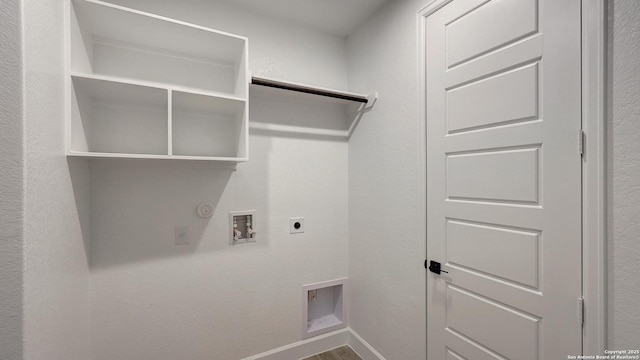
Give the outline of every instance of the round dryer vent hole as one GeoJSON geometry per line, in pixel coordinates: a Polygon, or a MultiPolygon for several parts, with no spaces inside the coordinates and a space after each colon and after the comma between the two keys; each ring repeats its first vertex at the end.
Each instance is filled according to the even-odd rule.
{"type": "Polygon", "coordinates": [[[211,204],[207,203],[203,203],[199,204],[196,210],[197,213],[199,217],[204,218],[210,218],[213,214],[214,209],[213,208],[211,204]]]}

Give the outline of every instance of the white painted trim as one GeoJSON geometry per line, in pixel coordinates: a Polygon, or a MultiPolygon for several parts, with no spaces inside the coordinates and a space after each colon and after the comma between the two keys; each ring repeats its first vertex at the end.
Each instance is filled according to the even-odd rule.
{"type": "Polygon", "coordinates": [[[174,155],[173,152],[173,89],[167,89],[167,129],[167,142],[168,146],[167,151],[168,156],[171,157],[174,155]]]}
{"type": "Polygon", "coordinates": [[[350,329],[347,328],[321,335],[284,346],[268,351],[242,359],[243,360],[297,360],[330,350],[347,344],[348,339],[350,335],[350,329]]]}
{"type": "Polygon", "coordinates": [[[583,295],[585,303],[585,325],[583,333],[583,355],[603,354],[607,346],[606,277],[607,271],[606,254],[606,127],[606,2],[599,0],[582,0],[582,107],[583,115],[582,124],[586,137],[585,155],[583,161],[583,295]]]}
{"type": "Polygon", "coordinates": [[[242,359],[243,360],[297,360],[312,356],[332,349],[346,345],[350,346],[363,360],[386,360],[383,356],[368,343],[351,328],[346,328],[287,345],[255,355],[242,359]]]}
{"type": "MultiPolygon", "coordinates": [[[[449,3],[454,0],[432,0],[430,3],[425,6],[418,12],[418,16],[424,18],[428,17],[429,16],[435,12],[449,3]]],[[[420,34],[424,35],[424,31],[420,34]]]]}
{"type": "Polygon", "coordinates": [[[347,344],[364,360],[387,360],[368,343],[353,330],[349,329],[349,335],[347,339],[347,344]]]}
{"type": "MultiPolygon", "coordinates": [[[[583,293],[585,300],[585,327],[583,333],[583,354],[588,355],[602,354],[607,345],[606,276],[607,272],[606,253],[606,89],[606,3],[599,0],[582,0],[582,33],[583,129],[587,137],[585,157],[583,164],[583,293]]],[[[418,215],[425,225],[420,227],[420,237],[426,239],[426,93],[425,18],[447,4],[451,0],[434,0],[418,12],[418,108],[418,149],[417,160],[421,186],[418,194],[420,201],[420,210],[418,215]]]]}
{"type": "MultiPolygon", "coordinates": [[[[426,209],[427,205],[426,198],[427,181],[426,150],[427,150],[426,141],[426,47],[425,43],[426,39],[425,33],[426,29],[426,9],[430,6],[428,5],[417,14],[418,44],[417,43],[418,55],[418,81],[417,92],[418,97],[417,102],[418,106],[417,133],[417,147],[418,151],[417,158],[417,170],[419,185],[417,195],[419,207],[417,212],[418,236],[426,245],[427,229],[427,213],[426,209]]],[[[429,316],[427,304],[425,303],[425,312],[427,320],[429,316]]],[[[427,345],[427,337],[424,340],[425,354],[427,345]]],[[[425,259],[428,259],[428,254],[425,247],[425,259]]],[[[425,329],[428,329],[427,323],[425,322],[425,329]]],[[[425,330],[426,337],[428,335],[427,330],[425,330]]],[[[425,294],[426,292],[426,281],[425,283],[425,294]]]]}
{"type": "MultiPolygon", "coordinates": [[[[417,133],[418,137],[417,142],[418,147],[417,161],[418,179],[420,185],[417,194],[419,203],[419,207],[417,223],[420,224],[419,229],[419,236],[426,244],[427,234],[427,160],[426,152],[427,148],[426,137],[427,139],[426,126],[426,108],[427,104],[426,93],[426,69],[427,63],[426,54],[426,21],[427,17],[453,0],[433,0],[417,13],[418,45],[418,97],[417,102],[418,106],[417,133]]],[[[427,323],[424,323],[426,338],[424,339],[425,353],[427,353],[427,339],[429,335],[427,323]]],[[[425,302],[426,319],[429,319],[429,310],[425,302]]],[[[428,259],[428,251],[425,255],[425,259],[428,259]]],[[[427,291],[425,282],[425,292],[427,291]]]]}
{"type": "Polygon", "coordinates": [[[64,98],[64,134],[65,138],[64,140],[65,154],[69,154],[71,150],[71,118],[72,114],[71,112],[72,94],[71,90],[72,86],[71,73],[71,7],[71,0],[65,0],[63,6],[64,30],[63,28],[64,36],[63,42],[64,60],[64,98]]]}
{"type": "Polygon", "coordinates": [[[244,130],[243,128],[244,148],[244,152],[243,157],[249,160],[250,146],[250,86],[251,72],[249,68],[249,38],[246,38],[244,46],[244,54],[242,59],[241,64],[244,65],[242,70],[245,75],[245,89],[244,96],[246,100],[245,105],[243,122],[244,130]]]}

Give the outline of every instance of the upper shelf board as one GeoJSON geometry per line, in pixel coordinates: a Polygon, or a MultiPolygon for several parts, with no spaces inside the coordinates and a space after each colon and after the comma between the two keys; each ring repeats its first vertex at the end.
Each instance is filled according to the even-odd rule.
{"type": "Polygon", "coordinates": [[[319,87],[303,84],[268,78],[262,77],[252,76],[251,84],[261,86],[291,91],[299,92],[342,100],[350,102],[355,102],[367,104],[369,100],[368,96],[360,94],[342,91],[319,87]]]}
{"type": "Polygon", "coordinates": [[[227,61],[233,63],[241,56],[247,39],[240,36],[144,12],[131,9],[97,0],[73,0],[74,9],[78,17],[82,19],[81,27],[94,38],[117,40],[127,43],[144,44],[148,47],[162,49],[179,54],[186,54],[215,59],[217,61],[227,61]]]}
{"type": "Polygon", "coordinates": [[[180,92],[211,97],[236,101],[245,101],[245,98],[229,94],[222,92],[218,92],[183,86],[153,81],[139,80],[113,76],[75,72],[71,71],[70,75],[72,79],[83,79],[101,81],[107,83],[117,83],[126,84],[155,89],[170,90],[174,92],[180,92]]]}

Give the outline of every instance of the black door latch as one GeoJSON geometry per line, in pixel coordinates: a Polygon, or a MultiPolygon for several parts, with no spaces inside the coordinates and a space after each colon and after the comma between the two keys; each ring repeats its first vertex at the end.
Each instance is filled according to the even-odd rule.
{"type": "Polygon", "coordinates": [[[441,272],[447,273],[449,272],[441,269],[441,264],[440,262],[432,261],[434,260],[429,261],[429,266],[427,267],[427,261],[429,260],[425,260],[425,268],[429,268],[428,269],[428,270],[436,274],[441,274],[441,272]]]}

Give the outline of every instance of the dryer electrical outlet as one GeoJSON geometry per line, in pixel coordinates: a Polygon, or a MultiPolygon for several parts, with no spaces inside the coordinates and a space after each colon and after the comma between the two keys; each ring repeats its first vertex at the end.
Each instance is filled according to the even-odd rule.
{"type": "Polygon", "coordinates": [[[297,217],[293,218],[289,218],[289,233],[291,234],[300,233],[304,233],[304,217],[297,217]]]}

